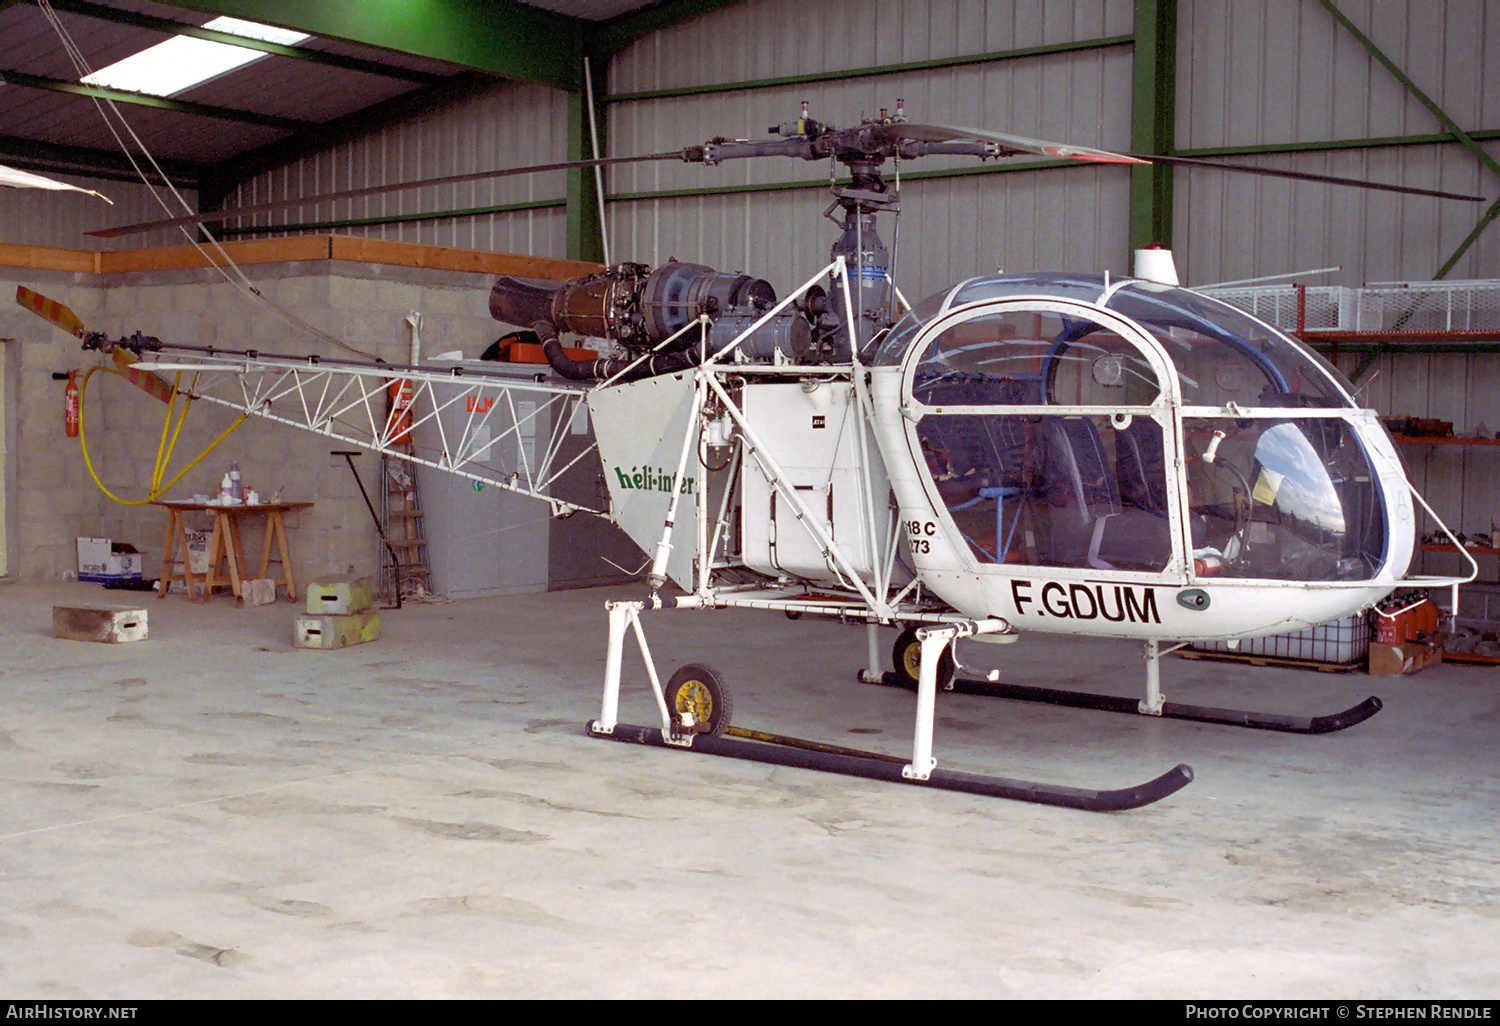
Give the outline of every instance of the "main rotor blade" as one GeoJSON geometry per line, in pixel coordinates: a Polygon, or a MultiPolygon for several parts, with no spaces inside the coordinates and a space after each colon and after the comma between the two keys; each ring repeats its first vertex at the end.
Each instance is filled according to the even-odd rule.
{"type": "Polygon", "coordinates": [[[84,324],[68,307],[23,286],[17,286],[16,302],[61,329],[81,338],[87,333],[84,324]]]}
{"type": "Polygon", "coordinates": [[[1487,202],[1484,197],[1341,177],[1184,157],[1119,153],[964,127],[897,123],[884,127],[893,139],[907,138],[922,141],[947,141],[964,138],[995,142],[1012,150],[1067,159],[1108,163],[1142,164],[1157,163],[1255,174],[1471,202],[1487,202]]]}
{"type": "Polygon", "coordinates": [[[218,211],[211,211],[175,218],[91,231],[86,234],[103,238],[113,238],[152,230],[225,220],[233,217],[325,202],[384,194],[432,186],[464,183],[517,175],[636,162],[683,159],[681,150],[640,156],[601,158],[496,170],[441,177],[410,182],[360,188],[310,197],[257,204],[218,211]]]}
{"type": "Polygon", "coordinates": [[[1099,163],[1145,164],[1150,162],[1150,158],[1104,150],[965,127],[937,125],[909,125],[897,124],[890,127],[903,132],[914,129],[925,134],[908,136],[923,141],[947,141],[955,139],[971,139],[994,142],[1014,151],[1067,159],[1099,163]]]}
{"type": "Polygon", "coordinates": [[[102,193],[66,183],[11,167],[0,165],[0,185],[18,188],[35,188],[49,190],[66,190],[92,195],[113,206],[113,201],[102,193]]]}
{"type": "Polygon", "coordinates": [[[1485,197],[1476,196],[1340,177],[1214,161],[1195,158],[1151,155],[1142,158],[1148,162],[1240,172],[1260,175],[1321,182],[1370,189],[1464,201],[1485,202],[1485,197]]]}

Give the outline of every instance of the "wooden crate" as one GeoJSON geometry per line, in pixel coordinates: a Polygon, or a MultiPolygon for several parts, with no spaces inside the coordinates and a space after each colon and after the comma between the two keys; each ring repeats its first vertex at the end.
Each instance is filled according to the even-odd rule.
{"type": "Polygon", "coordinates": [[[336,616],[357,613],[369,608],[373,601],[372,579],[368,576],[339,575],[325,578],[307,585],[305,599],[306,612],[313,616],[336,616]]]}
{"type": "Polygon", "coordinates": [[[361,612],[345,615],[319,616],[298,616],[294,626],[294,642],[299,648],[318,649],[336,649],[377,640],[380,636],[379,610],[368,609],[361,612]]]}
{"type": "Polygon", "coordinates": [[[146,639],[148,632],[147,612],[144,608],[119,605],[58,605],[53,607],[53,633],[57,638],[106,643],[122,643],[146,639]]]}

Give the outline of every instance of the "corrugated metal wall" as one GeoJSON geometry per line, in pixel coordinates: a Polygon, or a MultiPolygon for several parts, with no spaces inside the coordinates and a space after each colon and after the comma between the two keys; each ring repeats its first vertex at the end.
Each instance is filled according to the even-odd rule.
{"type": "MultiPolygon", "coordinates": [[[[840,72],[1130,35],[1135,11],[1131,0],[832,0],[747,0],[644,38],[613,60],[604,79],[610,94],[632,94],[840,72]]],[[[1179,0],[1176,143],[1179,149],[1285,145],[1440,133],[1442,125],[1315,0],[1179,0]]],[[[846,125],[903,97],[912,120],[964,124],[1118,149],[1130,147],[1132,46],[1119,46],[967,66],[726,92],[627,99],[608,105],[607,153],[618,155],[674,149],[718,135],[759,138],[810,99],[815,118],[846,125]]],[[[1334,265],[1345,268],[1333,283],[1429,278],[1473,228],[1482,207],[1283,180],[1180,170],[1176,173],[1175,244],[1186,280],[1199,284],[1334,265]]],[[[902,287],[912,299],[958,278],[999,268],[1127,270],[1128,177],[1120,168],[1083,168],[903,182],[902,287]]],[[[769,159],[710,168],[668,163],[614,169],[608,176],[612,256],[654,263],[675,256],[767,276],[783,288],[799,282],[823,264],[835,229],[821,219],[827,189],[717,193],[708,191],[826,180],[826,167],[769,159]]],[[[248,182],[225,202],[252,203],[387,182],[566,159],[566,95],[546,88],[507,83],[444,110],[339,146],[248,182]]],[[[1500,20],[1483,0],[1340,0],[1340,7],[1462,126],[1478,129],[1500,125],[1500,20]]],[[[1495,176],[1459,146],[1428,144],[1240,157],[1263,165],[1484,193],[1496,192],[1495,176]]],[[[340,226],[332,230],[430,244],[565,256],[565,212],[557,206],[448,219],[340,226]]],[[[99,216],[92,200],[0,191],[0,222],[5,240],[85,248],[103,245],[80,234],[95,224],[160,216],[141,187],[105,182],[118,205],[99,216]]],[[[290,221],[359,221],[447,210],[561,201],[566,187],[560,172],[292,210],[290,221]]],[[[1500,274],[1500,233],[1489,231],[1453,271],[1454,278],[1500,274]]],[[[963,162],[931,160],[904,167],[906,172],[952,168],[963,162]]],[[[1485,141],[1486,150],[1500,159],[1500,142],[1485,141]]]]}
{"type": "MultiPolygon", "coordinates": [[[[1316,0],[1180,0],[1178,33],[1176,146],[1180,149],[1272,146],[1441,134],[1443,125],[1316,0]]],[[[1063,4],[1002,0],[910,0],[895,5],[853,0],[816,6],[816,18],[794,0],[750,0],[643,39],[612,62],[610,92],[635,93],[849,70],[1131,33],[1133,3],[1083,0],[1063,4]]],[[[911,119],[963,124],[1120,149],[1129,148],[1132,51],[1124,47],[951,69],[723,93],[629,100],[610,107],[611,153],[647,152],[722,135],[758,138],[772,122],[791,119],[805,97],[818,118],[844,125],[903,96],[911,119]]],[[[1429,278],[1461,244],[1485,209],[1478,205],[1269,178],[1180,170],[1176,172],[1175,245],[1185,280],[1199,284],[1339,265],[1338,283],[1429,278]]],[[[1127,179],[1118,169],[1056,171],[905,184],[902,285],[913,298],[958,277],[994,268],[1126,270],[1127,179]]],[[[610,206],[616,253],[653,263],[672,255],[765,274],[784,284],[807,277],[826,257],[825,195],[815,191],[627,200],[610,206]]],[[[1338,6],[1461,126],[1476,130],[1500,125],[1500,21],[1482,0],[1344,0],[1338,6]]],[[[1258,165],[1479,194],[1495,193],[1496,177],[1458,144],[1426,144],[1228,158],[1258,165]]],[[[713,169],[659,164],[613,174],[610,191],[624,195],[817,179],[823,169],[766,160],[713,169]]],[[[1450,272],[1451,277],[1490,277],[1500,272],[1500,233],[1488,232],[1450,272]]],[[[1487,141],[1485,151],[1500,158],[1500,142],[1487,141]]]]}
{"type": "MultiPolygon", "coordinates": [[[[806,75],[866,71],[870,68],[1129,35],[1134,6],[1126,0],[1086,0],[1046,4],[1024,0],[909,0],[893,3],[852,0],[817,5],[816,16],[797,0],[750,0],[643,39],[616,58],[608,72],[609,93],[616,96],[806,75]]],[[[609,106],[609,149],[612,155],[675,149],[715,137],[766,138],[769,125],[796,119],[802,99],[810,101],[813,118],[837,125],[854,124],[903,98],[911,121],[976,126],[1115,149],[1129,149],[1131,54],[1127,45],[963,66],[693,95],[626,98],[609,106]]],[[[897,283],[911,302],[962,278],[1003,268],[1126,269],[1129,174],[1118,166],[1080,168],[926,179],[903,178],[897,283]]],[[[825,266],[838,230],[821,216],[830,202],[827,165],[767,157],[713,167],[665,163],[615,170],[610,185],[609,219],[613,256],[654,263],[675,257],[765,277],[782,289],[793,288],[825,266]],[[766,189],[800,181],[810,188],[766,189]]],[[[976,166],[973,160],[934,158],[903,165],[903,174],[976,166]]],[[[889,246],[896,240],[891,217],[883,216],[878,227],[889,246]]]]}
{"type": "MultiPolygon", "coordinates": [[[[1281,145],[1442,134],[1443,125],[1316,0],[1180,0],[1176,142],[1178,149],[1281,145]]],[[[1200,284],[1338,265],[1344,271],[1316,283],[1356,285],[1369,281],[1429,280],[1475,226],[1486,206],[1276,179],[1178,171],[1175,192],[1176,251],[1188,282],[1200,284]]],[[[1464,130],[1500,128],[1500,15],[1487,0],[1338,0],[1338,8],[1464,130]]],[[[1500,181],[1458,143],[1438,145],[1406,145],[1242,158],[1265,166],[1495,197],[1500,181]]],[[[1500,232],[1491,231],[1455,266],[1449,278],[1490,278],[1500,274],[1500,232]]],[[[1485,142],[1485,151],[1500,160],[1500,142],[1485,142]]]]}
{"type": "MultiPolygon", "coordinates": [[[[244,183],[225,200],[226,207],[305,197],[374,185],[567,160],[567,95],[554,89],[506,82],[488,91],[431,114],[363,136],[244,183]]],[[[450,247],[566,257],[565,211],[561,204],[567,190],[563,171],[407,191],[300,208],[225,223],[229,229],[276,223],[357,221],[499,206],[548,203],[537,208],[428,220],[402,220],[381,224],[341,224],[329,229],[338,233],[450,247]]]]}
{"type": "MultiPolygon", "coordinates": [[[[103,193],[113,204],[75,192],[0,187],[0,242],[54,248],[93,251],[136,248],[142,244],[139,237],[105,240],[86,235],[90,230],[181,215],[184,211],[161,186],[157,191],[170,206],[171,214],[165,213],[150,189],[139,183],[94,179],[71,175],[44,173],[46,177],[103,193]]],[[[196,210],[196,190],[181,191],[188,204],[196,210]]],[[[182,243],[180,236],[153,243],[161,245],[182,243]]]]}

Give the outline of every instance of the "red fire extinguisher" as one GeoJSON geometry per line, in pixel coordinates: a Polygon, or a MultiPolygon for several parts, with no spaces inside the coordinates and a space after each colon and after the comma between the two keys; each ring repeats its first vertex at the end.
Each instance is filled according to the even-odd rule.
{"type": "Polygon", "coordinates": [[[414,385],[409,379],[392,379],[388,385],[388,392],[390,411],[385,433],[392,443],[405,443],[409,440],[412,423],[411,408],[414,396],[414,385]]]}
{"type": "Polygon", "coordinates": [[[80,430],[80,391],[77,378],[78,370],[70,370],[67,375],[67,384],[65,390],[65,415],[66,433],[68,437],[78,437],[80,430]]]}

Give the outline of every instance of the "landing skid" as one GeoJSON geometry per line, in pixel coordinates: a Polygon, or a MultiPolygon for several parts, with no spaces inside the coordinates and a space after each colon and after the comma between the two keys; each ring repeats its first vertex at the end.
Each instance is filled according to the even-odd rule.
{"type": "MultiPolygon", "coordinates": [[[[1192,781],[1192,768],[1182,763],[1153,780],[1133,787],[1114,790],[1096,790],[988,776],[934,768],[925,780],[904,775],[904,761],[870,753],[824,752],[722,736],[700,735],[693,738],[689,751],[776,765],[829,772],[857,777],[1096,812],[1124,811],[1139,808],[1168,797],[1192,781]]],[[[684,747],[668,740],[661,729],[617,722],[609,733],[600,729],[596,720],[585,725],[590,736],[666,748],[684,747]]]]}
{"type": "MultiPolygon", "coordinates": [[[[1305,717],[1194,705],[1166,701],[1161,689],[1160,659],[1162,655],[1182,647],[1178,645],[1163,652],[1157,641],[1144,642],[1143,656],[1146,673],[1146,696],[1143,700],[1022,685],[1012,685],[973,679],[953,679],[951,659],[946,665],[949,670],[939,687],[943,690],[974,695],[998,697],[1114,712],[1122,712],[1301,734],[1324,734],[1344,729],[1369,719],[1383,708],[1381,700],[1373,696],[1342,712],[1320,716],[1305,717]]],[[[902,657],[915,644],[909,631],[899,639],[894,653],[898,670],[894,673],[869,672],[860,674],[860,680],[867,683],[879,683],[911,689],[915,684],[908,673],[901,673],[902,657]]]]}
{"type": "MultiPolygon", "coordinates": [[[[1283,732],[1314,735],[1340,731],[1369,719],[1384,707],[1379,697],[1371,696],[1360,703],[1341,712],[1313,717],[1302,717],[1235,709],[1193,705],[1164,700],[1158,715],[1162,717],[1283,732]]],[[[996,683],[980,680],[957,678],[947,690],[955,693],[1002,698],[1105,711],[1142,714],[1141,703],[1138,699],[1029,686],[996,683]]],[[[909,687],[898,674],[887,672],[882,675],[880,683],[896,687],[909,687]]]]}
{"type": "MultiPolygon", "coordinates": [[[[1090,811],[1120,811],[1139,808],[1170,796],[1193,780],[1192,768],[1182,764],[1143,784],[1116,790],[1095,790],[939,769],[931,752],[939,662],[954,638],[1007,631],[1008,625],[998,620],[935,619],[915,631],[921,650],[912,756],[907,759],[729,727],[728,720],[732,703],[718,671],[697,663],[682,667],[664,685],[651,656],[639,618],[646,609],[701,609],[734,605],[830,615],[830,608],[776,598],[720,595],[710,601],[700,596],[669,597],[653,595],[649,602],[607,602],[610,624],[601,715],[584,726],[589,736],[846,775],[1090,811]],[[626,636],[634,633],[663,725],[658,728],[618,722],[623,652],[626,636]]],[[[868,614],[855,603],[831,611],[853,619],[868,614]]],[[[877,628],[869,621],[871,645],[877,628]]]]}

